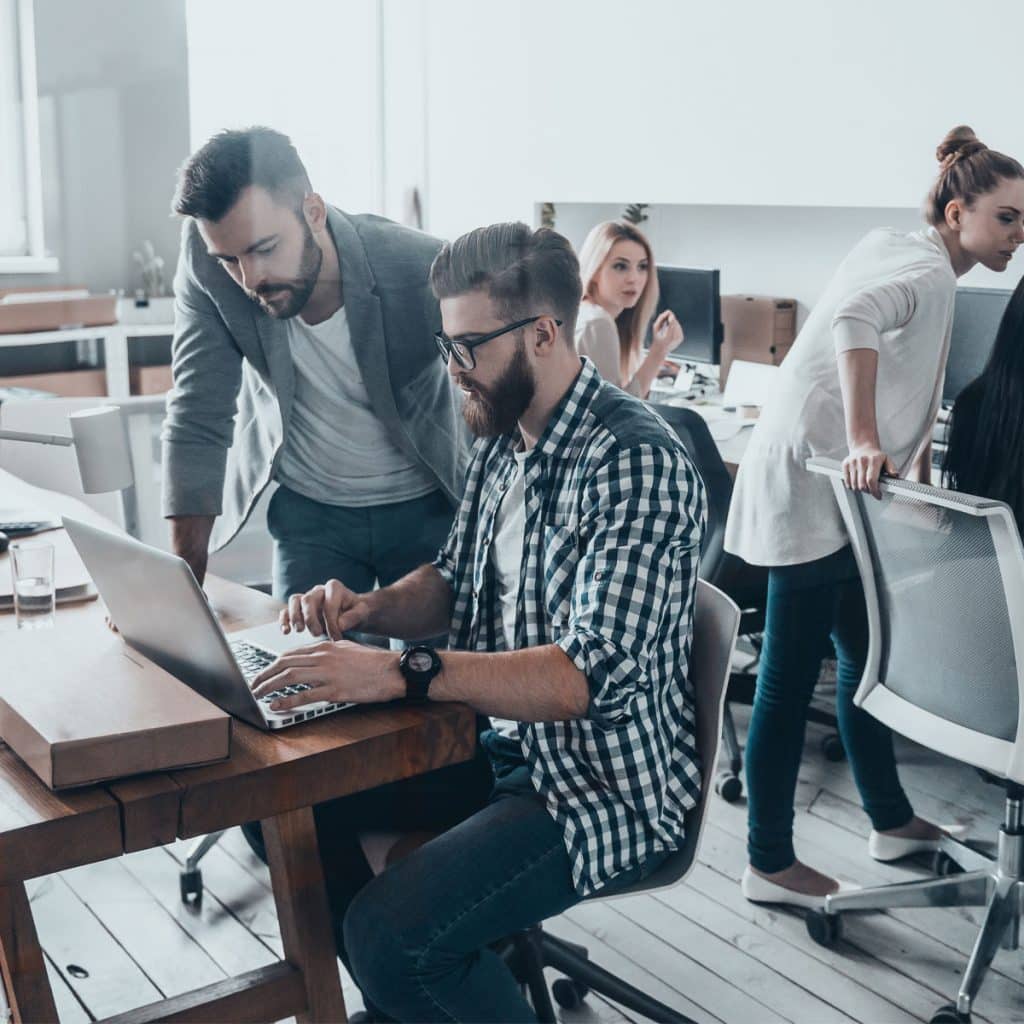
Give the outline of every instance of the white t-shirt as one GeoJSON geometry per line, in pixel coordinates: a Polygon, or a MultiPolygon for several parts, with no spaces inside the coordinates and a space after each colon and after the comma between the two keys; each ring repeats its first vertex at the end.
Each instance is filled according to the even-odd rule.
{"type": "Polygon", "coordinates": [[[848,454],[843,403],[838,372],[838,353],[866,347],[878,351],[876,414],[881,447],[904,475],[929,440],[939,404],[952,324],[956,279],[943,239],[935,227],[910,234],[884,228],[870,233],[846,257],[811,314],[780,369],[778,389],[758,420],[739,468],[732,497],[724,542],[727,550],[756,565],[777,566],[806,563],[837,552],[849,541],[829,480],[805,470],[806,460],[814,455],[840,460],[848,454]]]}
{"type": "Polygon", "coordinates": [[[516,649],[516,613],[521,581],[525,523],[524,463],[529,453],[525,451],[515,453],[515,471],[496,513],[491,551],[501,609],[503,630],[506,649],[511,651],[516,649]]]}
{"type": "Polygon", "coordinates": [[[423,468],[395,446],[382,423],[374,413],[354,354],[344,305],[326,321],[310,326],[298,315],[286,321],[295,375],[295,391],[289,426],[276,473],[279,482],[310,499],[331,505],[357,507],[394,503],[419,497],[437,489],[437,483],[423,468]]]}

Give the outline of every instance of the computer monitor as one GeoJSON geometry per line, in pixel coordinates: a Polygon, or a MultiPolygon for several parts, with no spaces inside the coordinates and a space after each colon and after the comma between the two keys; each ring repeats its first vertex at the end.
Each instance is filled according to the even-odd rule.
{"type": "Polygon", "coordinates": [[[723,333],[718,270],[705,270],[665,266],[657,266],[660,296],[657,313],[670,309],[684,330],[684,341],[669,353],[669,358],[677,362],[697,362],[719,365],[723,333]]]}
{"type": "Polygon", "coordinates": [[[1008,290],[980,288],[957,288],[951,338],[943,386],[943,404],[951,405],[964,387],[981,373],[993,345],[1001,318],[1012,293],[1008,290]]]}

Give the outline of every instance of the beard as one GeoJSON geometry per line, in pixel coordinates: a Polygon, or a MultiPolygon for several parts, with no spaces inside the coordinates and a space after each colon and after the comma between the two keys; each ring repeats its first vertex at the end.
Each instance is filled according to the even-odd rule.
{"type": "Polygon", "coordinates": [[[246,291],[246,296],[262,310],[275,319],[289,319],[299,314],[308,301],[317,282],[322,264],[323,254],[308,225],[302,220],[304,231],[303,247],[297,276],[288,282],[265,282],[254,291],[246,291]],[[271,302],[267,297],[272,294],[278,296],[271,302]]]}
{"type": "Polygon", "coordinates": [[[494,437],[511,433],[516,429],[519,419],[533,400],[536,388],[535,378],[526,356],[525,345],[520,336],[515,353],[499,379],[492,385],[486,387],[463,377],[459,384],[472,392],[465,397],[462,413],[465,421],[476,437],[494,437]]]}

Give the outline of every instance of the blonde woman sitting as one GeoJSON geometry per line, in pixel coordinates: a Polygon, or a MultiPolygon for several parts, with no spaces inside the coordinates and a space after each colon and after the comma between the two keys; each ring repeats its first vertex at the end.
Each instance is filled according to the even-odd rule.
{"type": "Polygon", "coordinates": [[[581,275],[584,291],[575,334],[577,351],[592,361],[603,378],[640,397],[646,398],[653,382],[661,370],[667,354],[683,341],[683,328],[670,310],[663,311],[654,322],[649,349],[645,354],[642,346],[658,300],[658,285],[653,255],[647,238],[631,224],[619,221],[608,221],[596,225],[587,236],[580,253],[581,275]]]}

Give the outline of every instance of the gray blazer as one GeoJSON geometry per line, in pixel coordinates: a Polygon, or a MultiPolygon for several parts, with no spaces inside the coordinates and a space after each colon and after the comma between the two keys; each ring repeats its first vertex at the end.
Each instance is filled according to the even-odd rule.
{"type": "MultiPolygon", "coordinates": [[[[211,542],[213,551],[227,543],[239,530],[274,473],[289,423],[295,383],[286,325],[260,310],[207,252],[194,220],[183,225],[181,251],[175,281],[175,330],[172,352],[173,389],[169,393],[163,431],[163,515],[218,515],[211,542]]],[[[441,243],[427,235],[372,215],[347,215],[331,206],[327,221],[339,254],[345,302],[354,350],[374,411],[397,446],[431,473],[454,504],[459,500],[471,439],[461,416],[461,396],[451,384],[431,336],[440,326],[439,308],[428,286],[428,269],[441,243]]]]}

